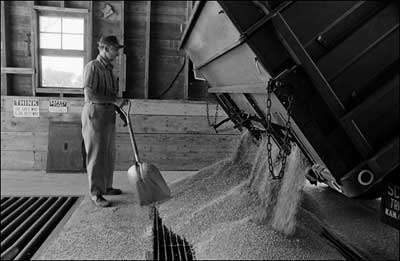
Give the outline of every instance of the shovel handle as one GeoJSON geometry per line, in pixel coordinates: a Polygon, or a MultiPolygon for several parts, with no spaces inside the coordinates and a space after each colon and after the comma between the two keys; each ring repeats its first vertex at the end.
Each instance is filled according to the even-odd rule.
{"type": "Polygon", "coordinates": [[[133,130],[130,119],[129,113],[131,108],[131,103],[129,99],[128,104],[128,110],[126,113],[122,108],[122,106],[118,109],[122,112],[126,119],[129,131],[130,137],[131,142],[134,154],[134,158],[136,162],[137,163],[141,162],[140,161],[138,153],[137,145],[134,137],[133,130]]]}

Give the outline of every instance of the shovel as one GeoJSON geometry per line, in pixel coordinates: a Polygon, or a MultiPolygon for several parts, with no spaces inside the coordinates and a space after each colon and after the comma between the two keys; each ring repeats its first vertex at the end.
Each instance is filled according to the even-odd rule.
{"type": "Polygon", "coordinates": [[[121,107],[117,107],[121,114],[126,118],[126,122],[128,126],[131,141],[134,155],[135,164],[131,166],[128,170],[127,174],[129,182],[134,189],[139,199],[140,205],[146,205],[167,199],[171,197],[171,193],[169,188],[157,167],[152,164],[145,162],[141,162],[139,158],[137,146],[134,137],[129,114],[131,106],[131,102],[129,101],[128,112],[125,112],[121,107]]]}

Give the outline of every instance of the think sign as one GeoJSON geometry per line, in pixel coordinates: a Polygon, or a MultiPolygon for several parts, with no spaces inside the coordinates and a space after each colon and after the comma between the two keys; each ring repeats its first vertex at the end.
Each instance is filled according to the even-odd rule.
{"type": "Polygon", "coordinates": [[[13,102],[13,113],[14,117],[38,117],[40,116],[39,111],[40,113],[39,106],[39,100],[37,99],[14,99],[13,102]]]}
{"type": "Polygon", "coordinates": [[[49,112],[63,113],[67,113],[67,101],[63,100],[50,100],[49,105],[49,112]]]}

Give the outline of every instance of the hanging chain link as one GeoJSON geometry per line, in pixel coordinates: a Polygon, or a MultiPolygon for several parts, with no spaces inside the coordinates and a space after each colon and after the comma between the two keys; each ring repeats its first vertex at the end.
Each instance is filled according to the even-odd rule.
{"type": "Polygon", "coordinates": [[[267,125],[267,158],[268,162],[269,174],[274,178],[273,166],[272,155],[272,144],[271,140],[272,134],[272,126],[271,107],[272,107],[271,94],[273,91],[274,80],[271,78],[268,83],[267,88],[267,111],[266,115],[267,125]]]}
{"type": "Polygon", "coordinates": [[[281,161],[281,168],[278,177],[281,178],[283,177],[286,166],[287,156],[290,154],[291,150],[291,145],[289,140],[289,136],[291,128],[291,108],[293,101],[293,96],[291,93],[288,97],[287,118],[287,120],[285,124],[285,134],[282,147],[279,152],[279,156],[278,156],[281,161]]]}
{"type": "MultiPolygon", "coordinates": [[[[272,134],[272,122],[271,109],[272,105],[271,94],[275,91],[276,87],[281,85],[281,82],[274,79],[270,78],[267,85],[267,113],[266,111],[267,129],[266,131],[267,135],[267,156],[269,173],[273,179],[281,179],[283,176],[285,171],[287,158],[291,151],[291,146],[289,136],[291,129],[291,109],[293,101],[293,93],[288,96],[287,116],[287,120],[285,124],[285,135],[283,140],[283,144],[278,154],[278,158],[281,162],[281,168],[278,175],[275,175],[273,170],[272,149],[272,144],[271,140],[272,134]]],[[[259,62],[257,57],[255,57],[255,63],[258,70],[261,75],[261,70],[259,66],[259,62]]]]}
{"type": "Polygon", "coordinates": [[[271,141],[272,133],[272,125],[271,108],[272,106],[271,95],[274,90],[279,83],[271,78],[268,83],[267,90],[267,111],[266,115],[267,121],[267,148],[268,166],[269,172],[273,179],[281,179],[284,174],[286,166],[287,157],[290,153],[291,149],[289,138],[291,127],[291,108],[293,101],[293,96],[292,94],[288,96],[287,116],[287,120],[285,124],[285,135],[283,140],[283,144],[278,153],[278,158],[281,162],[281,168],[278,175],[275,175],[273,170],[272,151],[272,145],[271,141]]]}

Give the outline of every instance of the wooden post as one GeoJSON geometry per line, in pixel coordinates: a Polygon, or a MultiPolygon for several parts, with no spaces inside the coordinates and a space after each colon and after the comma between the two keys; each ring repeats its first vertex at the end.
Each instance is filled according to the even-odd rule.
{"type": "MultiPolygon", "coordinates": [[[[185,53],[185,60],[184,77],[185,77],[184,84],[184,100],[188,100],[189,98],[189,90],[188,92],[189,86],[189,59],[187,55],[185,53]]],[[[186,4],[186,23],[188,23],[190,15],[191,15],[192,7],[192,1],[187,1],[186,4]]],[[[182,31],[184,31],[183,29],[182,31]]],[[[187,27],[187,24],[186,25],[187,27]]]]}
{"type": "MultiPolygon", "coordinates": [[[[32,7],[31,24],[31,52],[32,56],[31,56],[33,73],[32,74],[32,96],[36,96],[36,89],[39,85],[39,79],[38,75],[39,71],[38,54],[39,53],[38,38],[38,14],[36,9],[32,7]]],[[[33,2],[33,6],[35,6],[36,2],[32,1],[33,2]]]]}
{"type": "MultiPolygon", "coordinates": [[[[7,23],[6,14],[7,12],[5,11],[6,7],[4,6],[9,3],[6,1],[1,1],[1,44],[2,44],[1,48],[2,52],[1,59],[1,67],[3,68],[7,67],[8,45],[7,40],[7,36],[6,29],[7,31],[6,21],[7,23]]],[[[6,95],[8,95],[9,91],[8,90],[8,78],[6,73],[3,74],[1,80],[1,94],[6,95]]]]}
{"type": "Polygon", "coordinates": [[[92,58],[93,60],[93,52],[92,48],[93,44],[92,45],[93,31],[93,1],[89,1],[87,21],[88,23],[88,31],[86,35],[88,56],[87,57],[88,63],[92,58]]]}
{"type": "Polygon", "coordinates": [[[144,88],[144,98],[147,99],[149,98],[149,76],[150,56],[150,38],[151,10],[151,1],[147,1],[146,18],[146,36],[145,59],[145,69],[144,88]]]}
{"type": "MultiPolygon", "coordinates": [[[[124,48],[122,53],[120,53],[119,63],[120,67],[119,72],[119,91],[118,95],[119,97],[123,97],[123,92],[126,91],[126,61],[125,48],[124,48]]],[[[121,37],[120,41],[124,46],[125,44],[125,1],[120,1],[121,3],[121,21],[120,25],[121,33],[121,37]]]]}

